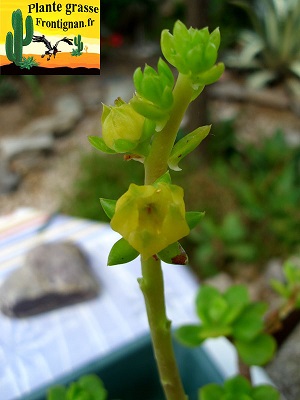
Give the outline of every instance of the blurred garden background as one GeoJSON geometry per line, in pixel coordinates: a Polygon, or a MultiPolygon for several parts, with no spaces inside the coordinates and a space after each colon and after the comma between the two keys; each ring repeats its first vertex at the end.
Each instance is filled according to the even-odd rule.
{"type": "MultiPolygon", "coordinates": [[[[198,100],[191,104],[189,113],[180,130],[179,138],[201,125],[212,124],[211,132],[199,148],[181,164],[182,172],[171,172],[173,182],[184,186],[187,210],[201,210],[206,212],[201,224],[182,242],[189,255],[189,264],[198,279],[216,279],[214,284],[229,285],[232,281],[249,283],[253,297],[273,302],[267,282],[269,278],[282,276],[282,263],[290,257],[299,257],[300,245],[300,0],[101,0],[101,76],[31,76],[29,72],[21,76],[0,76],[0,215],[8,214],[21,207],[33,207],[51,213],[59,213],[99,221],[108,221],[100,206],[99,198],[117,198],[127,190],[129,182],[143,183],[142,166],[134,161],[125,161],[120,155],[105,155],[91,148],[87,135],[101,135],[101,123],[102,103],[111,104],[119,96],[128,101],[133,95],[132,75],[136,67],[148,64],[155,68],[159,54],[159,38],[162,29],[171,29],[178,18],[195,27],[209,26],[210,31],[220,26],[222,40],[220,53],[227,69],[219,82],[206,88],[198,100]]],[[[295,379],[290,382],[291,373],[282,374],[282,367],[294,354],[295,345],[284,361],[280,360],[277,379],[284,375],[282,384],[289,392],[299,393],[287,399],[299,399],[300,388],[295,386],[295,379]]]]}
{"type": "Polygon", "coordinates": [[[129,101],[133,94],[132,75],[136,67],[147,63],[155,67],[159,53],[158,45],[161,29],[171,29],[176,19],[181,19],[196,27],[208,25],[210,30],[220,26],[222,39],[221,58],[225,63],[226,71],[220,82],[205,90],[200,100],[191,105],[189,116],[181,128],[180,137],[201,125],[213,123],[211,132],[201,147],[182,163],[183,171],[172,174],[174,180],[183,186],[188,209],[206,211],[203,222],[184,243],[189,250],[191,267],[200,278],[206,278],[222,272],[257,276],[273,259],[283,260],[299,253],[300,211],[300,47],[299,43],[300,23],[300,0],[250,0],[246,1],[206,0],[146,0],[101,0],[101,76],[0,76],[0,143],[1,149],[0,214],[8,213],[19,207],[32,207],[100,221],[107,221],[99,203],[99,197],[116,198],[126,191],[129,181],[142,182],[142,167],[134,161],[125,162],[121,156],[107,156],[91,148],[86,136],[101,134],[100,121],[103,103],[111,104],[118,95],[129,101]]]}

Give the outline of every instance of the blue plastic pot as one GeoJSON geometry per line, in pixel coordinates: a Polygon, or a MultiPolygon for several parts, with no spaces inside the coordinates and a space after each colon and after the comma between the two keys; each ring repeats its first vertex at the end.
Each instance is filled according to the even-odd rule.
{"type": "MultiPolygon", "coordinates": [[[[115,399],[128,400],[163,400],[164,396],[159,382],[158,375],[153,353],[150,337],[148,335],[142,337],[131,343],[102,358],[93,361],[72,373],[54,382],[53,385],[60,384],[67,385],[81,376],[85,374],[95,373],[101,378],[109,394],[109,400],[115,399]]],[[[222,383],[224,379],[214,363],[205,350],[201,348],[188,348],[174,342],[174,348],[185,390],[189,396],[189,400],[197,400],[198,389],[205,384],[213,382],[222,383]]],[[[44,387],[21,399],[25,400],[40,400],[45,399],[48,388],[44,387]]]]}

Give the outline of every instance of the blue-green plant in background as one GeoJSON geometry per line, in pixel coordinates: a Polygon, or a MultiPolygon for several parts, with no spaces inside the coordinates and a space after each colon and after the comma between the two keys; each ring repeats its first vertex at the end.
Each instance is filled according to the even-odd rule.
{"type": "Polygon", "coordinates": [[[18,66],[20,66],[22,62],[23,54],[23,46],[26,46],[30,44],[32,40],[34,28],[33,27],[33,20],[31,16],[27,16],[25,20],[25,24],[26,32],[25,38],[23,38],[23,23],[22,10],[18,9],[12,12],[12,26],[14,30],[14,35],[12,32],[8,32],[6,36],[6,41],[5,45],[7,58],[11,61],[18,66]]]}
{"type": "Polygon", "coordinates": [[[299,43],[300,27],[300,0],[255,0],[251,2],[244,0],[230,0],[231,3],[243,8],[249,15],[252,25],[252,30],[243,30],[240,37],[241,51],[237,54],[233,54],[226,59],[226,65],[248,70],[252,69],[254,72],[250,75],[248,80],[251,85],[257,87],[261,87],[272,81],[282,78],[288,80],[290,89],[295,85],[300,86],[299,82],[300,76],[300,47],[299,43]]]}

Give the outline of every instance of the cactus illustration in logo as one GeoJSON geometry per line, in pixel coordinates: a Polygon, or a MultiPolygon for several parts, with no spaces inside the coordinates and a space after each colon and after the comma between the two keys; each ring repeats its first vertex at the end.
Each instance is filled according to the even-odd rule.
{"type": "Polygon", "coordinates": [[[73,49],[71,55],[74,56],[78,56],[82,55],[83,47],[83,42],[81,40],[81,36],[79,33],[76,38],[75,36],[74,39],[74,44],[78,47],[75,49],[73,49]]]}
{"type": "Polygon", "coordinates": [[[23,23],[22,10],[18,9],[12,12],[12,26],[15,34],[9,31],[6,36],[6,41],[5,45],[7,58],[15,64],[15,65],[20,66],[22,62],[23,54],[23,46],[26,46],[30,44],[32,40],[34,31],[33,24],[33,20],[31,16],[27,16],[25,22],[26,31],[26,35],[23,40],[23,23]]]}

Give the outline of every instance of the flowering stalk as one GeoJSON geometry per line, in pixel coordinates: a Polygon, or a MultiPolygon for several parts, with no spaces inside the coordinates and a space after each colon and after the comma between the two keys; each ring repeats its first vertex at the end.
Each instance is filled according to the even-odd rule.
{"type": "Polygon", "coordinates": [[[179,74],[173,93],[174,99],[173,108],[171,112],[169,120],[163,129],[155,134],[153,140],[150,152],[145,161],[145,184],[151,184],[168,170],[168,159],[172,150],[180,124],[189,104],[193,98],[194,91],[186,75],[179,74]]]}
{"type": "Polygon", "coordinates": [[[103,106],[102,123],[102,138],[94,136],[89,138],[92,145],[101,151],[112,154],[117,153],[125,153],[125,159],[133,159],[144,163],[145,177],[143,186],[131,184],[127,192],[117,200],[101,199],[102,207],[111,220],[111,227],[123,236],[112,248],[108,258],[108,265],[115,265],[128,262],[141,255],[142,276],[138,281],[144,297],[155,356],[162,384],[167,400],[186,400],[187,396],[184,392],[176,362],[172,344],[171,323],[166,314],[163,274],[160,260],[172,264],[187,264],[187,255],[177,241],[188,235],[189,231],[197,225],[204,213],[198,212],[186,213],[182,188],[172,184],[168,169],[179,170],[178,164],[185,156],[196,148],[209,132],[210,126],[197,128],[174,145],[181,122],[189,105],[201,92],[205,86],[218,80],[224,69],[223,63],[215,64],[221,35],[217,29],[210,34],[207,27],[201,30],[191,28],[187,29],[183,23],[176,21],[172,34],[166,30],[162,32],[161,41],[162,52],[168,62],[178,70],[178,76],[174,87],[174,77],[166,62],[160,59],[157,66],[157,73],[153,68],[146,65],[143,72],[139,67],[135,72],[133,77],[136,93],[127,104],[121,99],[117,99],[114,106],[103,106]]]}
{"type": "MultiPolygon", "coordinates": [[[[142,270],[142,277],[139,281],[140,286],[144,296],[150,330],[152,338],[153,346],[163,388],[167,399],[174,400],[183,400],[187,399],[182,385],[177,366],[172,345],[171,324],[167,317],[165,304],[163,275],[160,260],[151,257],[147,259],[141,258],[142,270]]],[[[173,93],[174,99],[173,108],[168,121],[162,131],[156,133],[153,140],[150,153],[145,160],[145,184],[151,184],[168,170],[168,159],[172,150],[180,124],[187,108],[192,98],[194,92],[186,76],[179,74],[173,93]]]]}
{"type": "Polygon", "coordinates": [[[141,261],[143,277],[139,279],[139,284],[144,296],[148,319],[157,366],[159,371],[160,378],[167,400],[186,400],[187,396],[185,395],[176,362],[172,345],[171,328],[171,321],[167,318],[166,313],[164,293],[164,283],[160,260],[152,258],[144,259],[142,257],[141,261]]]}

